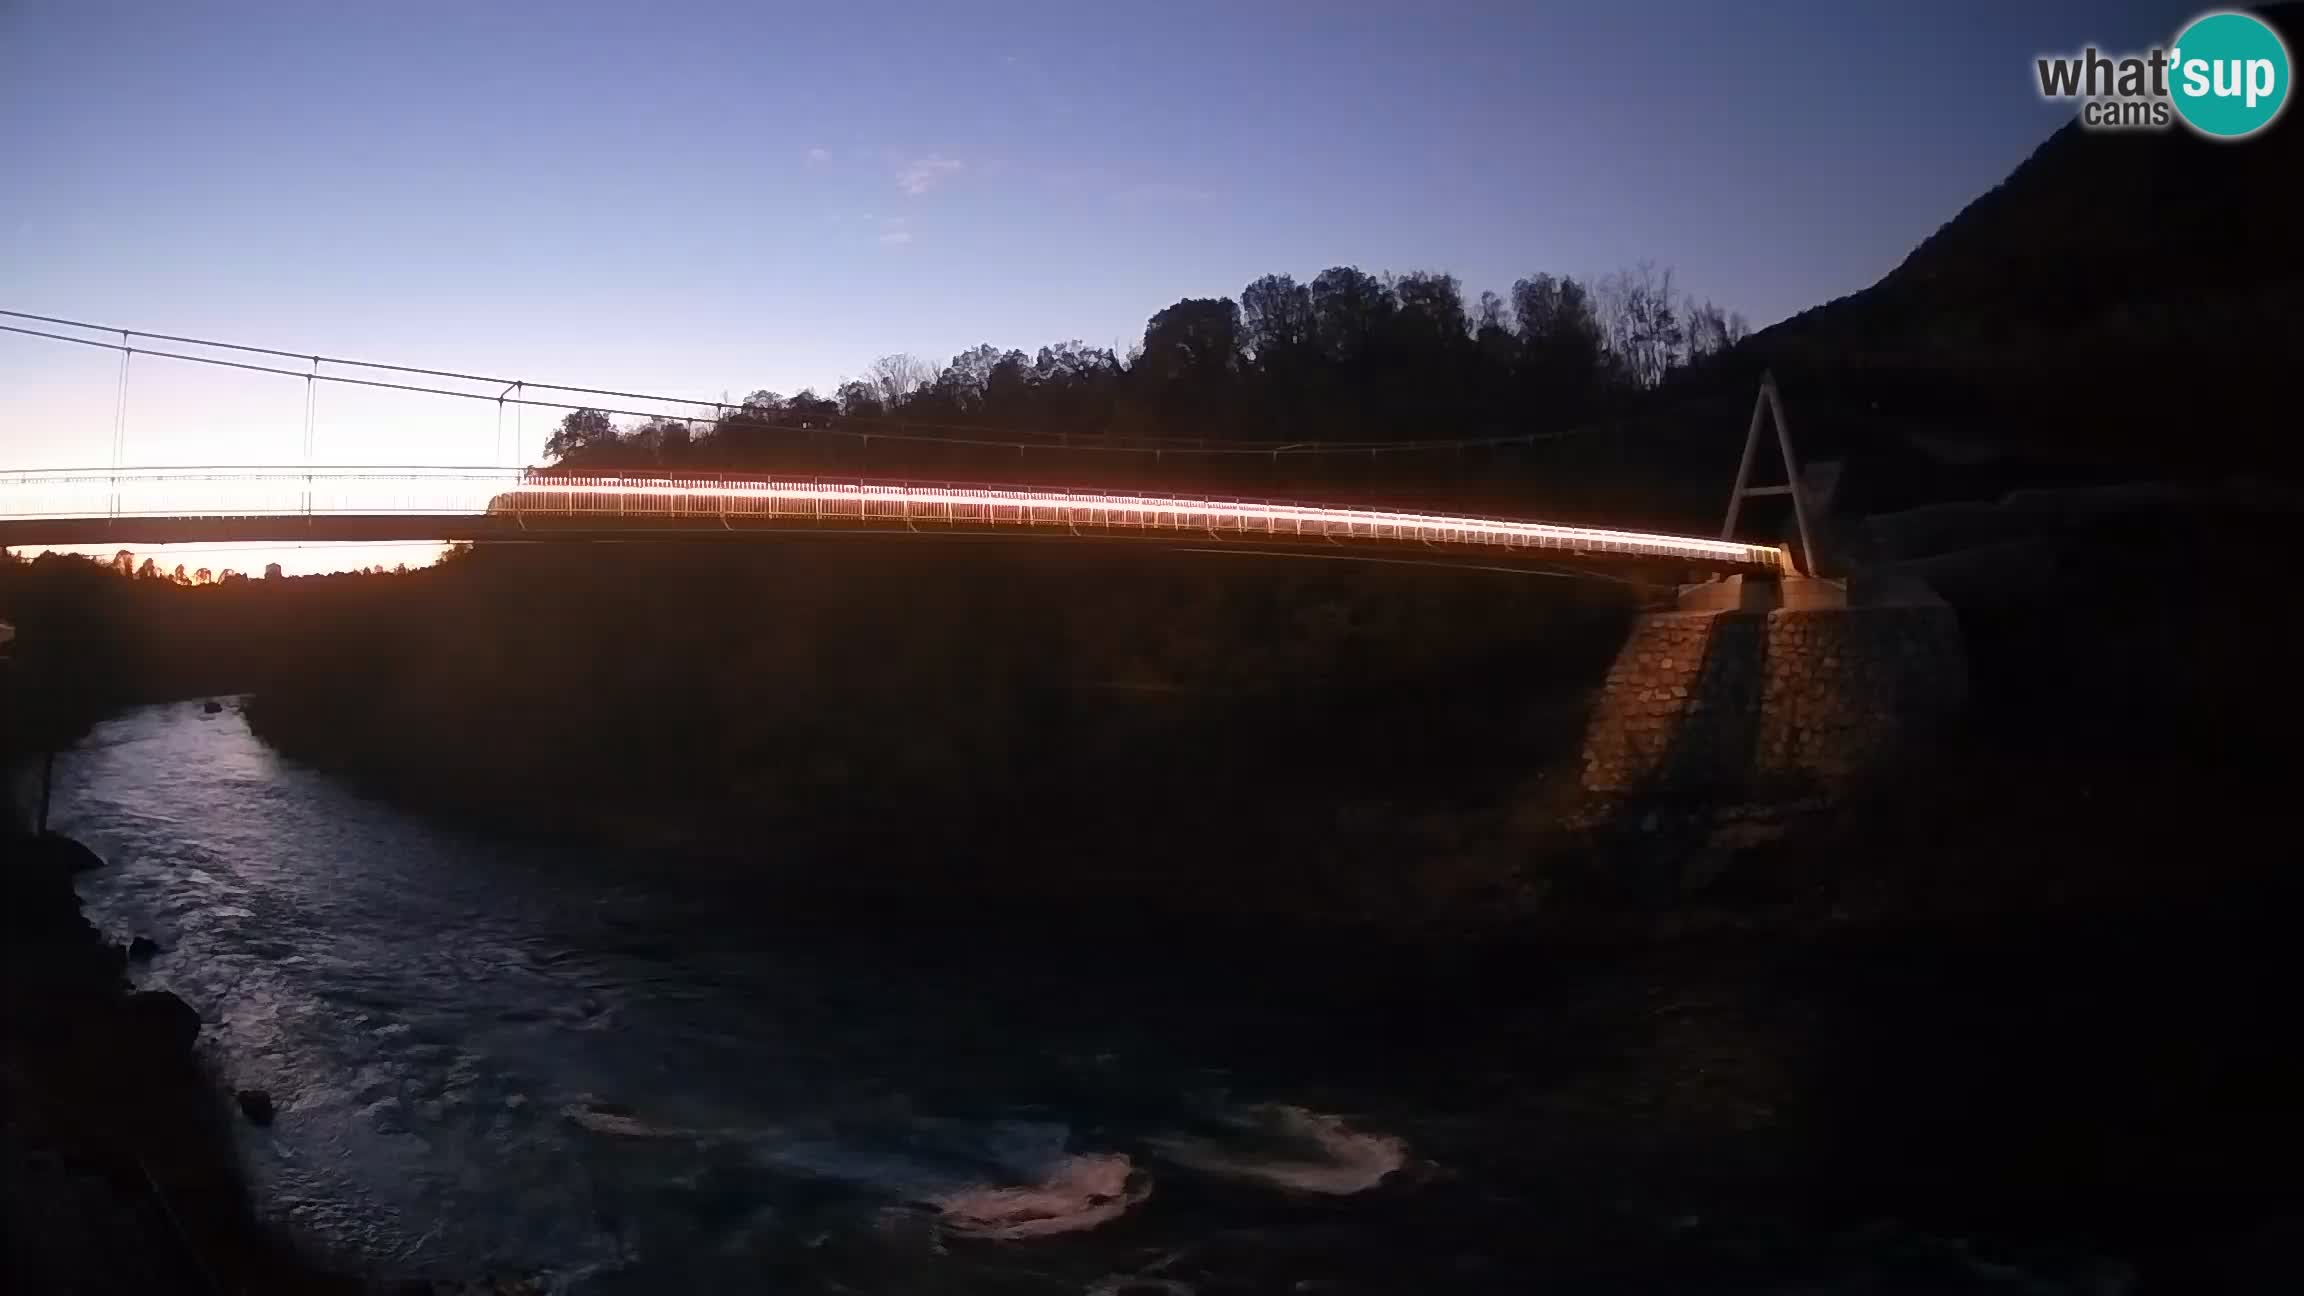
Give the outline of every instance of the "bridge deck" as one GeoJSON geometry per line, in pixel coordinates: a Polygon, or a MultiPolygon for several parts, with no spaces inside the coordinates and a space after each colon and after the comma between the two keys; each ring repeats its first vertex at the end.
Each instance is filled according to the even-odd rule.
{"type": "Polygon", "coordinates": [[[677,479],[543,475],[509,470],[293,469],[190,469],[0,474],[0,544],[61,546],[237,541],[509,540],[631,538],[637,535],[866,535],[1068,537],[1294,552],[1415,552],[1441,562],[1668,565],[1704,572],[1784,571],[1790,565],[1783,549],[1706,538],[1495,518],[1254,500],[905,482],[677,479]]]}

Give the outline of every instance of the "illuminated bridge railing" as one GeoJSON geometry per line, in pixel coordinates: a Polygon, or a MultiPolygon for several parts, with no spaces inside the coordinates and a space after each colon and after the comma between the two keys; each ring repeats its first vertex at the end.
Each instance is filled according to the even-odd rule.
{"type": "Polygon", "coordinates": [[[501,518],[513,522],[624,521],[712,526],[775,524],[875,529],[1068,530],[1085,533],[1190,532],[1226,538],[1459,545],[1631,556],[1780,569],[1790,566],[1782,548],[1706,538],[1426,512],[1368,509],[1263,500],[934,483],[815,479],[679,479],[558,475],[517,470],[360,468],[198,468],[0,472],[0,520],[194,517],[390,516],[501,518]]]}

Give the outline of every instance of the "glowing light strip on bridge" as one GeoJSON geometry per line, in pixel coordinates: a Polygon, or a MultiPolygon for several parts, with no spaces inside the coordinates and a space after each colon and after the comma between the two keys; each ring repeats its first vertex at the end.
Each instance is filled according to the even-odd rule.
{"type": "Polygon", "coordinates": [[[823,522],[1173,530],[1340,541],[1375,540],[1620,553],[1782,569],[1790,564],[1780,548],[1700,537],[1451,514],[1220,498],[1030,489],[1025,487],[807,479],[735,481],[538,475],[517,470],[350,468],[216,468],[193,469],[61,470],[0,473],[0,518],[20,522],[72,518],[442,516],[684,518],[707,522],[775,518],[823,522]]]}
{"type": "Polygon", "coordinates": [[[1015,508],[1026,524],[1053,524],[1070,520],[1058,515],[1042,523],[1021,516],[1023,510],[1044,514],[1109,511],[1149,514],[1189,525],[1194,519],[1207,519],[1204,525],[1253,533],[1288,534],[1280,525],[1326,535],[1329,528],[1359,526],[1440,533],[1455,542],[1551,547],[1618,546],[1757,565],[1782,566],[1781,549],[1694,537],[1431,513],[1244,501],[987,488],[982,490],[885,484],[694,484],[635,479],[599,481],[529,480],[508,495],[542,495],[542,512],[549,512],[552,495],[721,497],[772,502],[926,505],[954,508],[1015,508]]]}

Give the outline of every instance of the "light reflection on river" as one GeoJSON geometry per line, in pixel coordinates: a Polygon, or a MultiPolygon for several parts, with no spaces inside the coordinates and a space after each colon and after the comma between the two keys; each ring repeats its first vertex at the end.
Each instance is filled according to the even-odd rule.
{"type": "Polygon", "coordinates": [[[664,882],[645,859],[489,841],[417,820],[275,755],[250,734],[235,705],[216,715],[191,702],[143,709],[104,724],[59,766],[58,823],[112,862],[82,882],[94,921],[117,936],[152,935],[164,950],[142,975],[186,997],[207,1021],[202,1048],[228,1083],[271,1093],[278,1121],[243,1138],[265,1209],[344,1262],[390,1273],[547,1272],[577,1290],[751,1290],[768,1274],[787,1289],[843,1279],[911,1286],[965,1276],[973,1287],[1048,1280],[1055,1264],[1077,1290],[1136,1252],[1183,1242],[1148,1203],[1156,1189],[1216,1181],[1341,1209],[1408,1159],[1402,1140],[1291,1104],[1335,1095],[1248,1094],[1219,1058],[1162,1056],[1105,1019],[1068,971],[1011,946],[976,967],[910,965],[900,951],[764,937],[695,889],[664,882]],[[1089,1006],[1070,1022],[1024,1001],[1059,983],[1089,1006]]]}

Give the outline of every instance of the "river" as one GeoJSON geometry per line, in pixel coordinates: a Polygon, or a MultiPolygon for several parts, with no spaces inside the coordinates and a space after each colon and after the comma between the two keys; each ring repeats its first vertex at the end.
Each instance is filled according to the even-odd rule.
{"type": "Polygon", "coordinates": [[[244,1151],[267,1213],[344,1264],[389,1273],[543,1273],[576,1290],[738,1289],[769,1268],[831,1280],[842,1274],[955,1270],[994,1287],[1009,1276],[1037,1291],[1055,1273],[1086,1279],[1215,1224],[1206,1195],[1163,1224],[1178,1179],[1223,1183],[1301,1211],[1307,1201],[1338,1209],[1411,1163],[1409,1144],[1377,1123],[1264,1092],[1221,1060],[1189,1055],[1119,1006],[1074,1016],[1058,1004],[1130,992],[1077,961],[1080,941],[1037,949],[1005,932],[978,945],[959,932],[862,940],[751,921],[688,881],[664,881],[646,859],[491,840],[417,820],[278,756],[250,734],[234,703],[218,714],[190,702],[142,709],[105,723],[59,764],[58,823],[111,861],[82,884],[94,921],[110,932],[153,937],[162,950],[139,975],[183,995],[207,1021],[202,1048],[229,1085],[265,1089],[279,1106],[275,1124],[244,1133],[244,1151]]]}
{"type": "Polygon", "coordinates": [[[1431,986],[1378,951],[1220,955],[1196,933],[906,924],[870,934],[779,916],[667,857],[506,840],[413,817],[277,755],[249,732],[235,702],[212,714],[197,702],[142,708],[104,723],[58,764],[57,823],[109,860],[80,884],[93,921],[116,938],[151,936],[162,951],[133,975],[185,997],[206,1021],[200,1048],[226,1085],[268,1091],[278,1119],[239,1134],[261,1212],[336,1264],[376,1275],[533,1275],[557,1291],[1015,1291],[1141,1296],[1201,1291],[1619,1290],[1624,1279],[1732,1282],[1736,1290],[1835,1290],[1888,1262],[1937,1290],[2001,1290],[1992,1275],[2044,1276],[1857,1212],[1830,1223],[1733,1187],[1777,1163],[1776,1122],[1799,1084],[1765,1004],[1718,975],[1550,990],[1516,977],[1431,986]]]}

